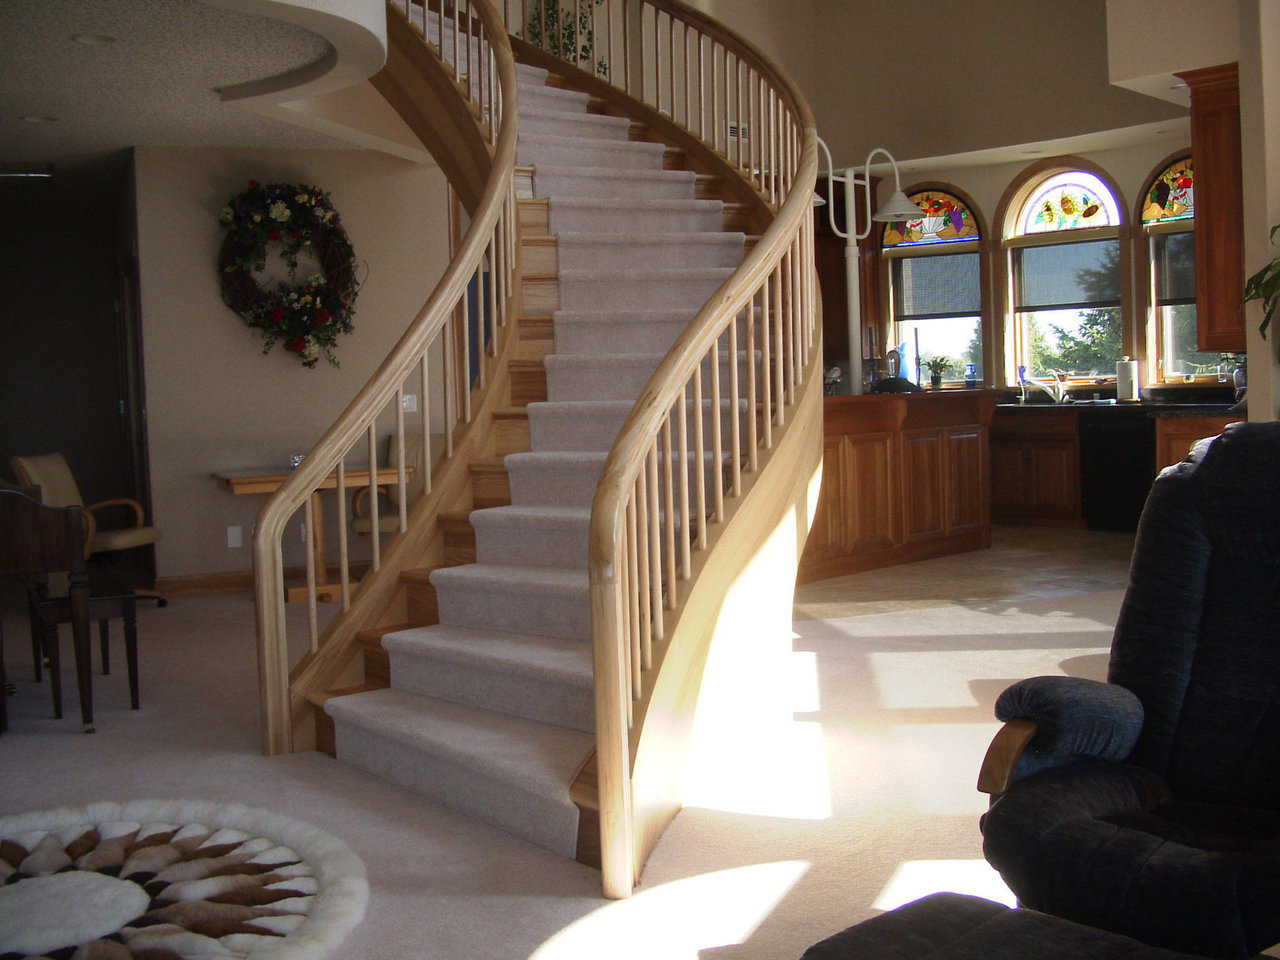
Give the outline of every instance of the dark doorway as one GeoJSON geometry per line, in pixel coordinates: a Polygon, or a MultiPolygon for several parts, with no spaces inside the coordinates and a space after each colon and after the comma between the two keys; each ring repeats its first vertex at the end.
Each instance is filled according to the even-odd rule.
{"type": "MultiPolygon", "coordinates": [[[[56,165],[52,181],[0,181],[0,210],[6,228],[0,232],[0,261],[5,265],[0,286],[4,315],[0,328],[0,469],[11,478],[10,457],[16,454],[64,453],[86,503],[129,496],[142,502],[150,523],[137,284],[136,231],[132,157],[129,153],[56,165]]],[[[146,583],[154,579],[154,554],[150,547],[124,552],[115,562],[130,566],[146,583]]],[[[103,516],[102,527],[120,525],[114,516],[103,516]]]]}

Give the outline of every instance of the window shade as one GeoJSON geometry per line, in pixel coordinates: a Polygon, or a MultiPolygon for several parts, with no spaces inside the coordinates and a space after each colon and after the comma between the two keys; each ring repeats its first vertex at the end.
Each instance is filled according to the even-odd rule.
{"type": "Polygon", "coordinates": [[[1095,241],[1020,248],[1015,251],[1017,309],[1021,311],[1078,307],[1117,306],[1120,301],[1119,241],[1115,238],[1095,241]]]}
{"type": "Polygon", "coordinates": [[[1160,304],[1194,303],[1196,297],[1195,276],[1195,232],[1156,235],[1153,239],[1156,269],[1156,283],[1157,299],[1160,304]]]}
{"type": "Polygon", "coordinates": [[[897,258],[892,261],[893,298],[895,319],[900,321],[916,318],[940,318],[981,314],[979,254],[975,253],[897,258]]]}

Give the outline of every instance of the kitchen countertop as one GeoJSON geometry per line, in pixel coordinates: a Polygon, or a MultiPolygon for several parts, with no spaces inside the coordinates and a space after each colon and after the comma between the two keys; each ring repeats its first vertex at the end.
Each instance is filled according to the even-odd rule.
{"type": "Polygon", "coordinates": [[[1246,417],[1246,412],[1233,410],[1233,404],[1223,403],[1154,403],[1141,401],[1109,404],[1085,402],[1059,404],[1041,403],[1030,403],[1026,404],[1008,403],[997,405],[997,412],[1048,410],[1069,410],[1079,412],[1090,412],[1103,411],[1121,415],[1122,411],[1130,415],[1158,418],[1183,417],[1226,417],[1238,414],[1242,419],[1246,417]]]}

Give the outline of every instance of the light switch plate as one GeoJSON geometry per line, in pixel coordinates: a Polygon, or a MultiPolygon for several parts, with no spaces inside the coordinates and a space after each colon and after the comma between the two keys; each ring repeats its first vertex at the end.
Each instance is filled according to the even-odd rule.
{"type": "Polygon", "coordinates": [[[407,393],[403,395],[403,412],[409,413],[413,413],[417,411],[417,399],[416,394],[407,393]]]}
{"type": "Polygon", "coordinates": [[[226,537],[227,547],[231,549],[243,548],[243,530],[242,525],[228,525],[226,529],[226,537]]]}

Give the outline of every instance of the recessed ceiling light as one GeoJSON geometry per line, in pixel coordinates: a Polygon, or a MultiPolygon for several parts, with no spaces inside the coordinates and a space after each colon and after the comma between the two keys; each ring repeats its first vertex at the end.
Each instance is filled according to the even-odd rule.
{"type": "Polygon", "coordinates": [[[59,118],[57,117],[45,115],[23,115],[18,118],[25,122],[33,124],[44,124],[58,122],[59,118]]]}
{"type": "Polygon", "coordinates": [[[71,36],[73,41],[86,46],[106,46],[117,42],[118,38],[109,35],[91,34],[79,34],[71,36]]]}

